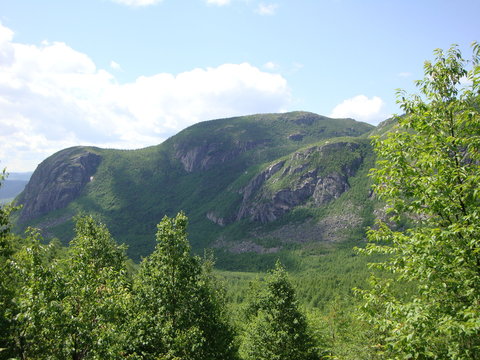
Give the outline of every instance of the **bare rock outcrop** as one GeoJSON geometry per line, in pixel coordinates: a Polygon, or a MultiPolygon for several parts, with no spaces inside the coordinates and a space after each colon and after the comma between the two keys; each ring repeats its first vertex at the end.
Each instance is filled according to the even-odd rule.
{"type": "Polygon", "coordinates": [[[318,206],[326,204],[338,198],[350,188],[348,178],[354,175],[364,160],[360,155],[350,157],[333,170],[325,172],[321,162],[312,168],[312,157],[321,153],[326,154],[338,151],[353,152],[358,148],[358,144],[339,142],[341,143],[328,144],[321,147],[315,146],[299,152],[294,153],[289,161],[281,161],[272,165],[252,179],[247,186],[240,191],[243,198],[235,219],[239,220],[247,218],[252,221],[266,223],[274,221],[295,207],[309,203],[318,206]],[[267,182],[276,174],[275,181],[283,181],[284,185],[273,191],[267,189],[267,182]]]}
{"type": "Polygon", "coordinates": [[[209,220],[218,225],[223,227],[227,225],[228,221],[226,219],[216,215],[215,213],[211,211],[212,212],[208,212],[206,216],[209,220]]]}
{"type": "Polygon", "coordinates": [[[185,171],[190,172],[207,170],[216,165],[225,163],[231,161],[241,154],[264,144],[265,144],[265,141],[247,141],[243,142],[235,141],[233,143],[225,142],[206,142],[202,145],[192,146],[189,144],[177,144],[175,147],[175,158],[181,162],[185,171]]]}
{"type": "Polygon", "coordinates": [[[55,154],[48,158],[39,165],[33,174],[23,193],[19,196],[18,203],[23,205],[20,215],[20,221],[26,221],[48,213],[52,211],[66,207],[71,201],[78,197],[86,184],[91,181],[101,160],[101,156],[85,148],[76,147],[63,150],[55,154]]]}

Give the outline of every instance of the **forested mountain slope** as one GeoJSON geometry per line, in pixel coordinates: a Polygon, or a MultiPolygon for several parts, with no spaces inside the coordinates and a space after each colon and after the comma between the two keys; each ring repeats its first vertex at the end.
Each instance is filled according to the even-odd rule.
{"type": "Polygon", "coordinates": [[[349,119],[333,119],[306,112],[293,112],[282,114],[266,114],[208,121],[191,126],[159,145],[137,150],[117,150],[82,147],[65,149],[49,157],[38,166],[25,190],[16,200],[23,206],[17,220],[19,226],[33,225],[41,229],[46,237],[71,238],[73,217],[80,212],[94,214],[107,224],[115,238],[129,245],[129,255],[136,259],[151,252],[154,245],[155,226],[165,214],[172,216],[182,209],[190,219],[189,233],[194,250],[199,251],[207,247],[213,247],[220,258],[219,264],[229,268],[222,259],[226,257],[242,259],[278,253],[287,249],[333,243],[362,237],[363,226],[371,222],[373,209],[366,174],[374,162],[368,135],[375,127],[349,119]]]}

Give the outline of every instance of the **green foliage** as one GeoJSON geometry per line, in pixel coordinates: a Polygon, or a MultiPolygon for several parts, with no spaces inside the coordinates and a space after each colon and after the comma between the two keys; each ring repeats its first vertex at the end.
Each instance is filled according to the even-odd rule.
{"type": "MultiPolygon", "coordinates": [[[[9,359],[13,354],[10,350],[14,347],[14,330],[12,322],[12,318],[15,306],[14,301],[17,285],[13,269],[11,265],[12,257],[15,252],[15,243],[17,239],[11,232],[12,225],[10,221],[10,215],[16,208],[9,204],[0,204],[0,335],[0,359],[9,359]]],[[[5,168],[0,174],[0,188],[6,176],[5,168]]]]}
{"type": "MultiPolygon", "coordinates": [[[[351,247],[339,248],[335,247],[316,249],[311,253],[305,250],[300,252],[293,252],[297,258],[296,268],[285,267],[289,270],[288,279],[295,290],[299,308],[304,310],[314,344],[322,349],[324,354],[329,354],[325,358],[349,360],[371,359],[371,351],[377,343],[373,329],[366,321],[358,317],[357,308],[360,304],[360,299],[354,296],[352,288],[366,288],[369,275],[367,263],[373,261],[372,257],[356,256],[351,247]]],[[[217,271],[217,276],[222,279],[226,286],[227,292],[227,299],[230,306],[230,317],[237,323],[237,327],[241,328],[245,326],[245,307],[261,291],[254,291],[252,295],[251,283],[255,281],[262,281],[255,289],[259,290],[266,277],[265,273],[217,271]]],[[[375,255],[376,262],[385,257],[381,255],[375,255]]]]}
{"type": "MultiPolygon", "coordinates": [[[[289,278],[296,291],[299,303],[303,308],[314,309],[324,313],[331,302],[339,298],[348,303],[355,302],[353,288],[364,288],[368,285],[369,271],[366,265],[372,261],[379,261],[386,258],[380,255],[374,257],[357,256],[352,249],[353,244],[344,248],[322,246],[319,244],[316,248],[290,252],[291,260],[285,267],[289,272],[289,278]]],[[[216,270],[216,275],[225,283],[227,291],[227,300],[234,308],[238,308],[247,301],[249,290],[249,283],[257,277],[264,278],[265,272],[239,272],[216,270]]],[[[248,254],[244,254],[243,261],[248,261],[248,254]]],[[[275,261],[269,267],[275,267],[275,261]]],[[[264,258],[258,257],[253,257],[257,260],[264,258]]],[[[284,257],[280,257],[282,264],[284,257]]]]}
{"type": "Polygon", "coordinates": [[[61,358],[110,358],[117,357],[121,354],[125,340],[124,321],[130,297],[129,282],[127,275],[125,249],[116,244],[105,225],[98,223],[90,216],[84,216],[77,219],[76,226],[76,236],[72,241],[66,258],[60,265],[62,269],[63,281],[59,290],[61,298],[61,311],[52,326],[54,333],[47,337],[56,339],[54,353],[61,358]]]}
{"type": "Polygon", "coordinates": [[[56,258],[59,252],[57,244],[43,245],[37,231],[30,230],[21,247],[13,255],[10,264],[13,270],[16,289],[14,296],[14,306],[9,314],[13,330],[9,349],[19,358],[52,359],[73,359],[118,358],[122,351],[125,340],[124,321],[129,300],[129,287],[126,275],[124,249],[116,245],[105,226],[94,221],[92,217],[85,216],[77,219],[76,236],[64,258],[56,258]]]}
{"type": "Polygon", "coordinates": [[[352,297],[341,298],[339,295],[328,303],[323,311],[316,309],[308,309],[307,314],[307,318],[311,326],[313,335],[316,342],[321,344],[327,354],[326,359],[357,360],[372,360],[372,349],[375,344],[375,334],[373,330],[365,320],[359,318],[355,307],[357,303],[352,297]]]}
{"type": "MultiPolygon", "coordinates": [[[[9,242],[9,238],[11,231],[12,225],[10,221],[10,216],[11,212],[17,209],[11,205],[5,204],[0,204],[0,256],[8,256],[11,252],[11,248],[10,250],[11,245],[9,242]]],[[[4,169],[0,174],[0,188],[3,184],[3,182],[6,177],[6,170],[4,169]]]]}
{"type": "Polygon", "coordinates": [[[20,358],[33,358],[41,354],[51,354],[56,339],[52,337],[46,337],[51,330],[58,310],[57,295],[57,289],[55,285],[59,284],[59,278],[55,270],[55,263],[50,263],[50,247],[42,244],[38,232],[33,229],[29,229],[21,247],[12,257],[10,264],[13,272],[16,289],[14,296],[14,306],[9,313],[13,331],[11,335],[12,343],[10,349],[14,355],[20,358]]]}
{"type": "Polygon", "coordinates": [[[206,263],[202,264],[199,258],[191,255],[186,231],[187,219],[183,213],[179,213],[175,218],[164,217],[158,226],[156,250],[142,261],[135,283],[134,294],[134,306],[132,310],[132,330],[130,343],[132,356],[144,359],[226,359],[236,359],[236,349],[233,343],[233,332],[227,321],[220,290],[217,286],[206,263]]]}
{"type": "Polygon", "coordinates": [[[375,229],[370,230],[368,236],[372,242],[366,251],[390,254],[390,260],[376,265],[395,274],[392,279],[375,279],[371,290],[364,292],[366,317],[379,330],[381,358],[410,359],[480,359],[480,140],[480,45],[474,44],[470,71],[457,46],[446,52],[435,50],[436,61],[425,63],[425,79],[416,82],[421,94],[409,97],[402,91],[398,92],[399,104],[406,114],[398,119],[397,130],[384,138],[376,138],[375,147],[380,159],[372,172],[376,193],[388,203],[392,223],[379,223],[375,229]],[[400,296],[391,291],[391,285],[399,280],[411,284],[417,289],[411,296],[400,296]],[[404,218],[414,226],[404,230],[393,225],[404,218]]]}
{"type": "Polygon", "coordinates": [[[305,316],[300,312],[293,288],[287,278],[286,271],[278,261],[275,268],[267,278],[264,289],[253,288],[252,299],[246,310],[247,323],[241,349],[242,354],[246,360],[295,360],[318,359],[318,355],[311,336],[308,330],[305,316]]]}
{"type": "Polygon", "coordinates": [[[76,219],[75,236],[66,251],[59,247],[57,240],[45,246],[37,230],[29,230],[25,239],[15,238],[15,245],[8,236],[8,231],[2,232],[2,248],[1,259],[1,314],[0,359],[116,359],[120,358],[141,359],[237,359],[237,348],[225,305],[225,292],[212,274],[213,261],[207,257],[203,260],[191,255],[186,233],[187,218],[181,213],[175,219],[166,217],[158,226],[156,251],[143,261],[138,272],[127,260],[124,247],[116,244],[105,225],[97,221],[91,216],[80,216],[76,219]]]}

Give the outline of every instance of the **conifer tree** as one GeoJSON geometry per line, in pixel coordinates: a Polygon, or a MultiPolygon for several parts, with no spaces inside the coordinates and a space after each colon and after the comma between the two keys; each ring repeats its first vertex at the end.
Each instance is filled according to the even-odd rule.
{"type": "Polygon", "coordinates": [[[157,244],[154,252],[143,261],[135,283],[135,303],[132,314],[131,356],[143,359],[184,359],[195,360],[236,359],[236,349],[233,343],[233,333],[226,319],[224,307],[211,275],[206,271],[199,258],[190,254],[191,249],[187,239],[187,218],[182,212],[174,218],[165,217],[158,225],[157,244]]]}
{"type": "Polygon", "coordinates": [[[299,309],[294,290],[287,278],[287,273],[281,264],[277,262],[275,268],[266,279],[265,288],[254,290],[252,295],[253,299],[247,309],[247,318],[248,322],[241,347],[241,353],[246,360],[301,360],[320,359],[308,330],[305,317],[299,309]]]}

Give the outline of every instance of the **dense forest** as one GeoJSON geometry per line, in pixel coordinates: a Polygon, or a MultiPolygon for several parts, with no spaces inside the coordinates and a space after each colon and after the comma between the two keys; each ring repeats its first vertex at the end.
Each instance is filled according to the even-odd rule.
{"type": "Polygon", "coordinates": [[[155,249],[138,264],[127,258],[125,247],[117,244],[104,224],[91,215],[76,216],[75,233],[67,248],[56,241],[45,243],[36,229],[29,229],[23,236],[12,233],[11,215],[17,208],[12,204],[0,207],[0,359],[263,359],[268,360],[339,359],[480,359],[480,45],[474,43],[472,61],[465,61],[456,46],[445,52],[437,49],[434,62],[425,62],[425,78],[417,82],[420,94],[409,95],[399,90],[397,99],[405,115],[397,117],[394,129],[372,139],[378,161],[371,171],[375,194],[387,206],[387,215],[367,231],[368,243],[354,250],[347,246],[325,254],[323,263],[287,273],[288,264],[277,261],[268,273],[238,273],[215,270],[213,257],[207,251],[203,257],[193,255],[187,233],[188,218],[181,212],[173,217],[165,217],[158,223],[155,249]]]}

